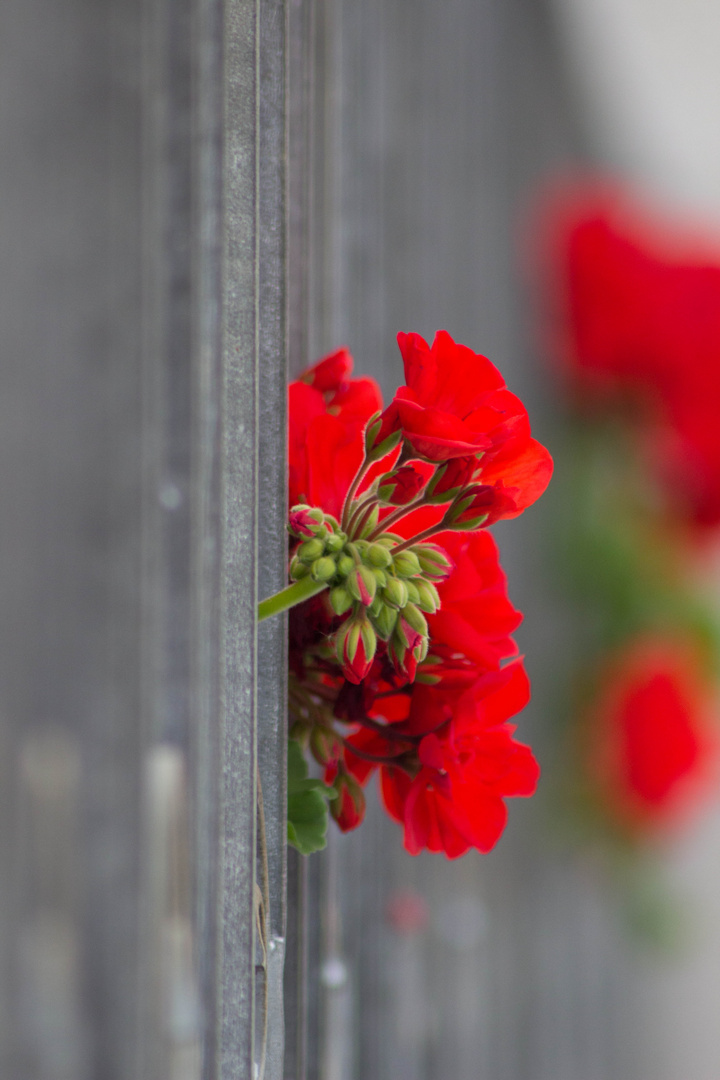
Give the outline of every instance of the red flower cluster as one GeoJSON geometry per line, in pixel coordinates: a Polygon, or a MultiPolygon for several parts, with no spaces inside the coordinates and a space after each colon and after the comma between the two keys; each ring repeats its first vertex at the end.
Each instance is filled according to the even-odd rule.
{"type": "Polygon", "coordinates": [[[363,784],[378,771],[384,806],[405,828],[405,847],[414,854],[425,848],[455,857],[472,847],[486,852],[497,842],[506,821],[505,797],[533,794],[540,770],[529,748],[515,741],[508,719],[526,705],[530,690],[521,659],[511,636],[521,618],[508,599],[495,541],[481,529],[499,518],[516,516],[542,493],[553,471],[550,456],[531,436],[527,414],[491,362],[439,332],[431,348],[417,335],[399,335],[407,382],[384,413],[376,384],[370,379],[352,379],[350,355],[344,349],[324,359],[290,386],[290,531],[298,540],[290,575],[328,588],[290,612],[292,734],[309,747],[338,793],[330,808],[342,830],[356,827],[364,813],[363,784]]]}
{"type": "Polygon", "coordinates": [[[555,282],[554,345],[583,409],[602,407],[602,420],[614,409],[613,434],[622,423],[631,436],[624,444],[642,452],[644,470],[607,452],[608,426],[585,424],[582,437],[587,471],[582,482],[584,506],[577,513],[579,539],[589,522],[601,525],[593,532],[594,551],[607,544],[606,598],[595,600],[606,639],[615,640],[617,653],[592,665],[601,678],[594,680],[591,733],[583,770],[610,816],[637,831],[675,816],[688,795],[699,790],[712,760],[713,742],[706,733],[711,683],[701,661],[709,645],[696,617],[700,606],[682,573],[688,546],[678,540],[720,524],[720,252],[711,254],[689,236],[658,224],[619,190],[592,185],[568,190],[545,220],[545,254],[551,254],[551,266],[544,265],[544,280],[555,282]],[[655,492],[664,492],[663,506],[645,495],[649,463],[656,476],[655,492]],[[648,541],[665,554],[655,565],[645,557],[648,541]],[[593,503],[600,509],[595,521],[585,515],[593,503]]]}
{"type": "Polygon", "coordinates": [[[674,511],[698,526],[720,525],[720,310],[720,249],[713,252],[678,229],[672,231],[648,218],[647,213],[617,192],[592,188],[567,196],[560,212],[553,212],[550,230],[554,278],[560,282],[562,340],[560,350],[581,394],[590,401],[620,394],[633,397],[642,407],[649,449],[674,511]]]}
{"type": "Polygon", "coordinates": [[[674,819],[707,789],[717,740],[711,735],[712,689],[696,649],[689,644],[657,637],[634,640],[607,666],[601,694],[592,711],[589,747],[589,767],[606,806],[610,806],[616,818],[625,826],[642,829],[674,819]]]}

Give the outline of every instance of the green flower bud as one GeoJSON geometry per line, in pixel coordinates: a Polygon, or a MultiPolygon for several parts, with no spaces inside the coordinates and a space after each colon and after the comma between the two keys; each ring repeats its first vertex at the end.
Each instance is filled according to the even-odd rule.
{"type": "Polygon", "coordinates": [[[291,508],[290,513],[304,512],[307,517],[312,519],[317,524],[321,524],[325,518],[323,511],[317,507],[311,507],[306,504],[297,504],[291,508]]]}
{"type": "Polygon", "coordinates": [[[421,574],[421,568],[416,554],[409,550],[404,550],[393,557],[393,564],[395,571],[399,576],[407,578],[421,574]]]}
{"type": "Polygon", "coordinates": [[[345,544],[346,538],[344,534],[332,533],[325,539],[325,545],[326,551],[333,553],[337,553],[341,551],[345,544]]]}
{"type": "Polygon", "coordinates": [[[309,567],[303,563],[295,556],[292,560],[290,566],[290,577],[296,581],[308,576],[310,572],[309,567]]]}
{"type": "Polygon", "coordinates": [[[379,637],[385,641],[389,640],[397,622],[398,616],[398,610],[380,601],[377,612],[370,609],[373,624],[379,637]]]}
{"type": "Polygon", "coordinates": [[[440,608],[440,599],[438,591],[432,583],[422,578],[414,580],[415,590],[419,597],[413,601],[424,612],[432,614],[440,608]]]}
{"type": "Polygon", "coordinates": [[[328,582],[335,576],[336,570],[336,565],[334,560],[329,555],[318,559],[312,564],[311,571],[312,578],[317,582],[328,582]]]}
{"type": "Polygon", "coordinates": [[[404,540],[400,535],[388,532],[382,534],[373,541],[374,544],[379,544],[391,549],[404,540]]]}
{"type": "Polygon", "coordinates": [[[349,555],[344,554],[340,557],[337,563],[337,572],[340,577],[345,579],[355,567],[355,560],[349,555]]]}
{"type": "Polygon", "coordinates": [[[322,556],[325,549],[325,543],[322,539],[315,537],[300,544],[295,555],[304,563],[309,565],[322,556]]]}
{"type": "Polygon", "coordinates": [[[378,543],[371,543],[364,556],[365,560],[372,566],[381,569],[385,569],[392,565],[392,557],[388,549],[385,545],[378,543]]]}
{"type": "Polygon", "coordinates": [[[351,608],[354,600],[345,586],[339,585],[329,591],[329,598],[331,606],[336,615],[341,615],[351,608]]]}
{"type": "Polygon", "coordinates": [[[357,600],[361,601],[366,607],[370,605],[374,599],[377,587],[377,582],[373,571],[367,566],[360,564],[354,570],[346,579],[347,588],[353,597],[357,600]]]}
{"type": "Polygon", "coordinates": [[[379,569],[373,568],[373,573],[376,579],[377,587],[382,588],[386,585],[387,581],[387,576],[384,571],[379,569]]]}
{"type": "Polygon", "coordinates": [[[405,583],[408,594],[408,601],[415,604],[419,604],[420,595],[415,583],[411,580],[407,580],[405,583]]]}
{"type": "Polygon", "coordinates": [[[409,602],[402,610],[403,617],[411,628],[424,637],[428,636],[428,629],[427,622],[423,614],[415,604],[409,602]]]}
{"type": "Polygon", "coordinates": [[[383,599],[394,608],[403,608],[408,600],[408,592],[406,582],[394,577],[389,577],[386,585],[382,591],[383,599]]]}
{"type": "Polygon", "coordinates": [[[368,614],[371,616],[375,616],[379,613],[383,606],[383,601],[381,595],[377,593],[372,603],[368,609],[368,614]]]}
{"type": "Polygon", "coordinates": [[[338,736],[330,729],[315,725],[310,733],[309,746],[311,752],[318,763],[323,767],[340,758],[342,748],[338,736]]]}
{"type": "Polygon", "coordinates": [[[441,549],[432,545],[416,545],[413,549],[418,558],[422,572],[426,579],[442,580],[448,576],[452,567],[452,563],[441,549]]]}

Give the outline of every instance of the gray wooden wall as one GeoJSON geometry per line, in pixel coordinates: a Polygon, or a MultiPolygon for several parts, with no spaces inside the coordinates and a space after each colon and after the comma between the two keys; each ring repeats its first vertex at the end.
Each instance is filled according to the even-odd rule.
{"type": "Polygon", "coordinates": [[[0,1073],[9,1080],[250,1078],[262,1058],[266,999],[270,1022],[266,1076],[281,1074],[281,974],[284,939],[284,646],[281,620],[255,641],[255,601],[284,580],[285,226],[285,4],[280,0],[7,0],[0,12],[0,186],[1,366],[0,403],[2,630],[0,698],[0,1073]]]}

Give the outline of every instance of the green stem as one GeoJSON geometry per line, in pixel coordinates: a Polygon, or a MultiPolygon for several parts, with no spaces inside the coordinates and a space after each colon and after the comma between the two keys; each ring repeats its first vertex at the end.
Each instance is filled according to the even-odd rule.
{"type": "Polygon", "coordinates": [[[356,492],[363,478],[373,462],[372,458],[366,454],[361,465],[351,483],[346,496],[341,516],[340,522],[342,530],[347,530],[350,513],[350,507],[356,492]]]}
{"type": "Polygon", "coordinates": [[[437,533],[444,531],[448,531],[443,518],[439,523],[427,529],[413,537],[406,540],[391,549],[393,556],[414,545],[422,542],[430,538],[437,533]]]}
{"type": "Polygon", "coordinates": [[[372,498],[365,507],[357,518],[354,515],[349,528],[352,532],[352,538],[355,539],[360,535],[367,521],[370,517],[378,500],[372,498]]]}
{"type": "Polygon", "coordinates": [[[282,612],[299,604],[327,588],[327,583],[318,583],[308,576],[288,586],[279,592],[261,601],[258,605],[258,623],[271,616],[282,612]]]}
{"type": "Polygon", "coordinates": [[[371,542],[388,530],[389,527],[399,521],[424,505],[424,488],[420,495],[412,502],[398,508],[392,512],[380,522],[367,539],[371,542]]]}

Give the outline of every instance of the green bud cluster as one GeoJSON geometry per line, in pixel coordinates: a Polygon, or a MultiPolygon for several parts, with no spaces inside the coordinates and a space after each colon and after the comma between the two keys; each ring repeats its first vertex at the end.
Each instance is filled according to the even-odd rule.
{"type": "Polygon", "coordinates": [[[416,664],[424,659],[428,648],[428,627],[426,617],[439,610],[440,600],[436,584],[448,574],[452,565],[441,548],[423,542],[405,548],[403,538],[392,533],[385,533],[372,540],[362,537],[350,540],[333,517],[313,508],[297,506],[294,510],[301,524],[303,537],[296,550],[290,568],[291,577],[296,581],[309,576],[317,583],[327,585],[329,603],[336,616],[346,616],[334,638],[337,659],[346,666],[353,664],[361,642],[363,660],[369,662],[376,651],[378,639],[388,644],[391,655],[402,666],[406,650],[412,649],[416,664]]]}

